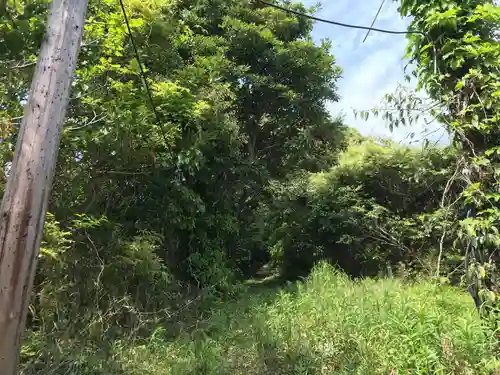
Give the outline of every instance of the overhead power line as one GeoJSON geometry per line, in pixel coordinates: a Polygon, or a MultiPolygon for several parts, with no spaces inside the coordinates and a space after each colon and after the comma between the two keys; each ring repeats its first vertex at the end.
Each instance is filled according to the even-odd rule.
{"type": "MultiPolygon", "coordinates": [[[[411,30],[402,31],[374,28],[373,25],[381,10],[385,0],[383,0],[373,21],[370,27],[366,26],[349,24],[320,18],[277,5],[263,0],[256,0],[264,5],[305,18],[324,23],[348,28],[359,29],[368,31],[365,40],[370,31],[396,35],[401,35],[418,34],[428,39],[424,32],[411,30]]],[[[158,125],[160,129],[165,142],[166,142],[166,136],[161,125],[161,119],[153,100],[151,92],[135,41],[131,30],[127,14],[122,0],[119,0],[122,11],[129,36],[139,67],[144,86],[146,90],[149,102],[153,111],[158,125]]],[[[434,54],[434,69],[436,72],[435,47],[433,44],[434,54]]]]}
{"type": "Polygon", "coordinates": [[[161,123],[161,119],[153,100],[152,94],[147,79],[140,57],[130,26],[128,18],[123,2],[123,0],[119,0],[122,11],[127,28],[129,36],[139,67],[144,86],[145,87],[150,104],[155,116],[158,127],[159,126],[161,134],[166,144],[167,144],[167,139],[163,128],[161,123]]]}
{"type": "MultiPolygon", "coordinates": [[[[382,9],[385,2],[385,0],[382,0],[382,1],[374,18],[370,27],[371,28],[372,28],[376,21],[382,9]]],[[[369,35],[369,34],[371,30],[368,30],[364,38],[362,43],[364,43],[369,35]]]]}
{"type": "Polygon", "coordinates": [[[437,72],[437,53],[435,45],[432,42],[428,35],[423,32],[416,30],[412,30],[400,31],[375,28],[371,26],[370,27],[366,26],[349,24],[320,18],[300,12],[281,6],[262,0],[255,0],[262,4],[292,14],[319,22],[335,25],[348,28],[358,29],[372,31],[389,34],[398,35],[420,35],[424,37],[429,43],[432,47],[433,52],[433,56],[434,74],[438,73],[437,72]]]}
{"type": "Polygon", "coordinates": [[[399,35],[412,34],[419,34],[425,37],[426,36],[423,32],[410,30],[402,31],[389,30],[376,28],[365,26],[349,24],[330,20],[320,18],[300,12],[261,0],[256,0],[259,2],[267,6],[275,8],[295,15],[313,20],[320,22],[339,26],[349,28],[380,32],[383,33],[399,35]]]}

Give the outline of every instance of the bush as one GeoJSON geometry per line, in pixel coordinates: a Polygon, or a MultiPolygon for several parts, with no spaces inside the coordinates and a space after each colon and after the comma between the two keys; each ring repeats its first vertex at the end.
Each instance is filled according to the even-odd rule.
{"type": "MultiPolygon", "coordinates": [[[[271,215],[273,226],[270,241],[276,263],[280,263],[288,277],[304,276],[318,260],[328,259],[353,276],[374,275],[387,264],[410,263],[435,252],[438,247],[441,227],[436,222],[435,217],[446,185],[453,172],[455,158],[453,152],[447,149],[431,149],[423,150],[391,144],[380,144],[377,140],[368,139],[362,142],[351,145],[339,159],[339,164],[327,172],[296,176],[292,181],[275,187],[274,193],[277,198],[271,215]]],[[[453,196],[455,187],[451,186],[449,194],[453,196]]]]}

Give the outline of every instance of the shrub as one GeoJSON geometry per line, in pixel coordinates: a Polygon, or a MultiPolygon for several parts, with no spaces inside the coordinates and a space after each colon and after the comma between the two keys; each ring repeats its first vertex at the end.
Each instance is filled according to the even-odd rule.
{"type": "MultiPolygon", "coordinates": [[[[453,172],[454,153],[447,149],[429,149],[423,150],[391,144],[380,144],[377,140],[368,139],[360,143],[354,143],[341,155],[339,165],[326,172],[299,176],[288,183],[275,188],[276,199],[272,212],[273,232],[269,239],[274,250],[274,257],[282,266],[286,274],[291,277],[306,274],[317,260],[326,259],[338,265],[352,276],[373,275],[388,263],[395,264],[400,262],[411,263],[435,251],[439,244],[440,228],[428,215],[433,215],[434,220],[447,182],[453,172]]],[[[449,194],[454,195],[453,185],[449,194]]]]}

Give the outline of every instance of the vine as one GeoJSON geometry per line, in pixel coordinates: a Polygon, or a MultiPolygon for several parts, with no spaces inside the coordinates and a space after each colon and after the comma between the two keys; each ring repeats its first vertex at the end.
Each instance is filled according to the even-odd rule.
{"type": "MultiPolygon", "coordinates": [[[[417,80],[417,94],[401,88],[394,94],[387,94],[383,107],[355,113],[367,120],[370,115],[380,116],[388,122],[390,128],[425,122],[437,121],[442,124],[451,136],[452,143],[464,156],[457,161],[457,172],[453,178],[461,188],[456,197],[446,198],[451,204],[436,211],[431,215],[449,222],[441,242],[448,236],[457,251],[462,254],[463,282],[473,297],[476,305],[497,329],[498,322],[500,283],[498,279],[498,264],[500,260],[500,133],[500,48],[499,40],[500,7],[490,0],[452,1],[434,0],[401,0],[399,8],[400,15],[413,17],[408,29],[422,32],[408,35],[407,57],[415,68],[411,73],[417,80]],[[450,217],[450,207],[454,211],[450,217]],[[423,90],[427,95],[420,95],[423,90]]],[[[424,146],[429,145],[428,141],[424,139],[424,146]]]]}

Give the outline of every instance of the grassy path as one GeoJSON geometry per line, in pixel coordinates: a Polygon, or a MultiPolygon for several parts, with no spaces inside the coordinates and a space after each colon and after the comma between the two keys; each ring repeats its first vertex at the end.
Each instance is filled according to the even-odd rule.
{"type": "Polygon", "coordinates": [[[235,375],[354,374],[359,375],[412,374],[439,374],[470,375],[491,374],[493,369],[498,366],[493,354],[493,339],[486,335],[469,296],[455,289],[428,284],[404,285],[394,280],[352,282],[325,265],[317,269],[306,282],[281,289],[271,285],[277,281],[270,278],[251,283],[249,290],[234,301],[218,304],[212,308],[209,315],[196,329],[184,332],[173,340],[163,340],[161,334],[155,335],[146,345],[121,349],[117,356],[126,373],[132,375],[235,375]]]}

